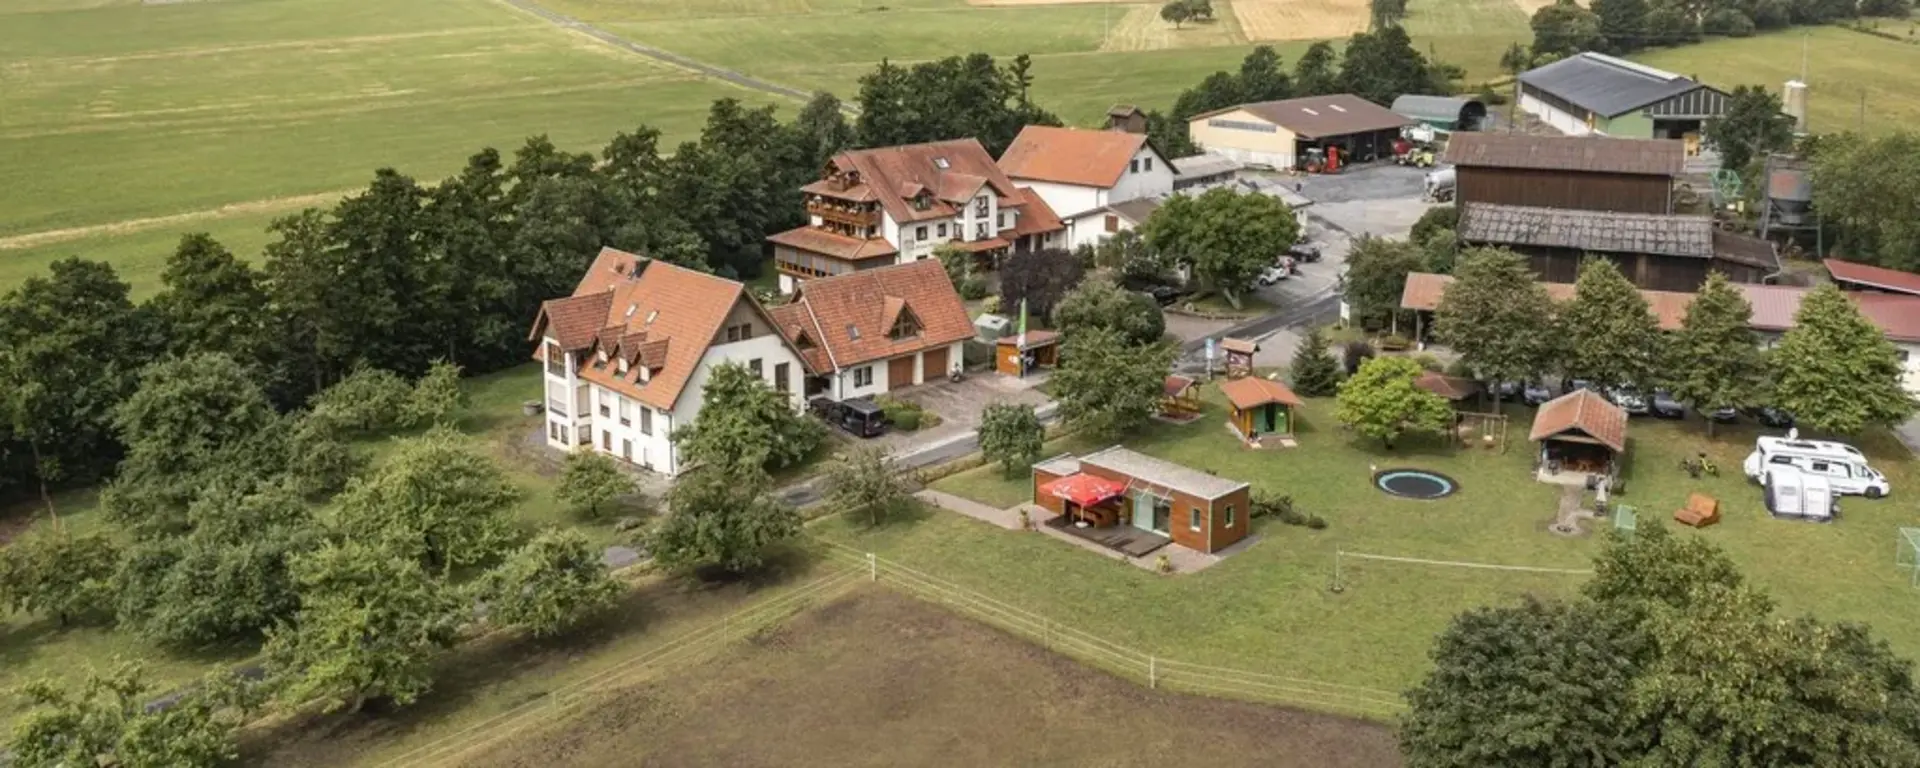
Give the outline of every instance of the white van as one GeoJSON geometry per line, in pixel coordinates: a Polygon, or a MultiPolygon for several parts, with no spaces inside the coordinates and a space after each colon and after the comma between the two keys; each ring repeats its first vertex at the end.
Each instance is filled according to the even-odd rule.
{"type": "Polygon", "coordinates": [[[1882,474],[1868,466],[1865,457],[1858,449],[1845,444],[1827,441],[1803,440],[1791,435],[1787,437],[1759,437],[1754,451],[1742,462],[1745,473],[1752,481],[1764,483],[1765,471],[1770,467],[1791,467],[1803,473],[1825,479],[1835,493],[1864,495],[1869,498],[1880,498],[1890,493],[1890,486],[1882,474]]]}

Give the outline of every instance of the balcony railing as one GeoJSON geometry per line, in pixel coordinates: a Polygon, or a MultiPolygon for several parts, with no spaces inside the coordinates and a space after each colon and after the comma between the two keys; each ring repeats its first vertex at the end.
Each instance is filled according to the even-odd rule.
{"type": "Polygon", "coordinates": [[[809,214],[820,216],[823,220],[842,223],[860,227],[871,227],[878,226],[880,222],[880,213],[873,209],[856,209],[851,207],[824,202],[809,202],[805,207],[809,214]]]}

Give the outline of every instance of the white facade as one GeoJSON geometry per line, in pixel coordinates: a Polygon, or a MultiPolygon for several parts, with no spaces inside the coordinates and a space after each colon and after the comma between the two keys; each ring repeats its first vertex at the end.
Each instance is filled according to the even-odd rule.
{"type": "Polygon", "coordinates": [[[1904,372],[1903,381],[1905,389],[1911,394],[1920,397],[1920,344],[1895,342],[1895,346],[1901,352],[1904,372]]]}
{"type": "Polygon", "coordinates": [[[1563,134],[1571,136],[1583,136],[1597,133],[1587,124],[1585,116],[1578,116],[1557,108],[1530,94],[1523,94],[1520,99],[1520,110],[1537,117],[1543,122],[1563,134]]]}
{"type": "MultiPolygon", "coordinates": [[[[581,444],[647,469],[673,477],[680,471],[679,456],[670,439],[673,429],[696,421],[704,398],[704,386],[715,366],[731,363],[760,368],[761,377],[777,392],[784,387],[795,410],[804,406],[805,365],[777,333],[742,303],[729,317],[727,325],[752,324],[755,332],[747,340],[713,344],[706,349],[671,409],[652,408],[627,394],[578,377],[569,353],[565,367],[545,366],[544,383],[547,389],[547,443],[556,449],[571,450],[581,444]],[[556,401],[555,395],[571,391],[577,393],[574,402],[556,401]],[[564,412],[557,412],[556,406],[569,406],[564,412]]],[[[559,347],[550,336],[543,348],[543,364],[549,352],[559,347]]]]}
{"type": "MultiPolygon", "coordinates": [[[[849,366],[836,373],[830,373],[830,395],[837,400],[876,396],[894,389],[937,381],[948,374],[947,369],[929,370],[926,365],[926,350],[912,354],[914,361],[914,375],[911,381],[896,382],[890,381],[890,360],[880,360],[849,366]]],[[[964,342],[956,342],[947,347],[948,366],[962,359],[964,342]]]]}
{"type": "MultiPolygon", "coordinates": [[[[1148,145],[1144,144],[1129,161],[1128,168],[1111,187],[1102,187],[1016,178],[1016,183],[1027,186],[1061,216],[1067,227],[1065,247],[1070,250],[1085,245],[1094,245],[1112,234],[1106,230],[1106,213],[1095,210],[1108,205],[1137,199],[1165,197],[1172,194],[1175,174],[1172,166],[1148,145]]],[[[1132,229],[1133,223],[1121,218],[1116,222],[1120,230],[1132,229]]]]}

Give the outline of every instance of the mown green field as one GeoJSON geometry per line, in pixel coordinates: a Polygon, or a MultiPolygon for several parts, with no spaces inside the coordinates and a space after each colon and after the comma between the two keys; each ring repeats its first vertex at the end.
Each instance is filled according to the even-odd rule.
{"type": "MultiPolygon", "coordinates": [[[[934,511],[876,529],[844,518],[814,526],[825,538],[958,584],[1131,648],[1171,659],[1378,689],[1401,691],[1424,675],[1433,638],[1461,611],[1536,595],[1569,595],[1586,576],[1343,559],[1341,593],[1330,592],[1337,550],[1433,560],[1570,569],[1588,569],[1609,522],[1583,522],[1593,532],[1576,538],[1550,533],[1560,490],[1530,478],[1533,446],[1525,441],[1532,410],[1512,406],[1509,452],[1450,449],[1428,439],[1406,438],[1392,451],[1339,429],[1330,400],[1310,400],[1299,428],[1299,448],[1248,451],[1223,427],[1225,405],[1216,388],[1208,387],[1205,417],[1189,426],[1151,424],[1126,438],[1127,447],[1292,497],[1299,511],[1324,517],[1330,526],[1320,531],[1255,520],[1256,544],[1205,571],[1169,579],[1045,536],[1001,529],[951,512],[934,511]],[[1385,496],[1371,485],[1372,467],[1437,470],[1457,480],[1459,493],[1435,502],[1385,496]]],[[[1694,534],[1721,546],[1789,614],[1868,623],[1907,658],[1920,657],[1920,620],[1911,609],[1917,593],[1894,560],[1898,526],[1911,525],[1912,507],[1899,490],[1920,480],[1920,462],[1884,432],[1856,442],[1895,485],[1895,496],[1880,501],[1846,497],[1841,519],[1829,525],[1780,521],[1765,514],[1758,490],[1741,475],[1739,464],[1754,442],[1752,427],[1723,428],[1710,438],[1697,418],[1683,423],[1636,418],[1629,427],[1625,493],[1615,500],[1638,508],[1642,526],[1666,525],[1692,492],[1703,492],[1721,500],[1724,521],[1694,534]],[[1693,480],[1677,466],[1680,459],[1704,451],[1720,465],[1722,475],[1693,480]]],[[[1030,476],[1005,477],[992,465],[936,481],[933,487],[997,506],[1031,500],[1030,476]]],[[[1049,445],[1045,454],[1094,450],[1106,444],[1070,437],[1049,445]]]]}
{"type": "MultiPolygon", "coordinates": [[[[1920,121],[1920,43],[1896,41],[1838,27],[1819,27],[1793,30],[1742,39],[1717,39],[1690,46],[1649,52],[1634,58],[1726,89],[1738,85],[1762,85],[1778,94],[1786,80],[1802,77],[1802,44],[1806,49],[1810,128],[1816,132],[1856,131],[1879,133],[1910,128],[1920,121]]],[[[1888,31],[1906,35],[1909,22],[1888,23],[1888,31]]]]}
{"type": "Polygon", "coordinates": [[[595,149],[616,131],[651,123],[675,141],[694,136],[711,101],[726,96],[763,104],[772,98],[610,48],[490,0],[218,0],[160,5],[92,0],[35,0],[0,8],[0,157],[0,285],[11,285],[56,254],[105,252],[126,265],[134,283],[148,283],[161,255],[150,251],[188,229],[258,232],[260,223],[363,183],[378,166],[393,166],[429,180],[451,173],[474,151],[489,144],[509,151],[530,135],[544,133],[568,148],[595,149]],[[163,225],[164,238],[144,220],[238,205],[229,215],[163,225]],[[23,235],[75,229],[57,238],[19,239],[23,235]],[[231,217],[250,219],[238,228],[219,220],[231,217]]]}

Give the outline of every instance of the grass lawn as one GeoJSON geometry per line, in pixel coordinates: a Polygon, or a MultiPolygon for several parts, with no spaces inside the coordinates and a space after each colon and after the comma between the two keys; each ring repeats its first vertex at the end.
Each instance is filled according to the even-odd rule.
{"type": "MultiPolygon", "coordinates": [[[[1585,577],[1344,560],[1342,595],[1329,592],[1335,550],[1429,559],[1579,569],[1588,567],[1600,537],[1567,538],[1548,533],[1559,490],[1528,479],[1532,448],[1524,441],[1532,411],[1512,408],[1508,453],[1452,449],[1409,438],[1394,452],[1348,436],[1333,422],[1331,401],[1312,400],[1305,409],[1298,449],[1244,450],[1223,426],[1224,408],[1216,388],[1208,387],[1205,418],[1184,427],[1154,423],[1124,441],[1137,450],[1293,496],[1298,510],[1327,518],[1331,527],[1320,532],[1256,520],[1258,544],[1201,573],[1165,578],[1084,552],[1047,537],[1001,530],[948,513],[930,512],[903,523],[871,529],[852,521],[830,520],[814,527],[821,536],[934,574],[1131,647],[1177,659],[1391,690],[1408,687],[1425,671],[1431,641],[1457,611],[1535,594],[1569,595],[1585,577]],[[1430,468],[1453,476],[1462,489],[1451,498],[1428,502],[1394,499],[1371,488],[1369,466],[1430,468]]],[[[1731,427],[1709,440],[1701,423],[1636,420],[1631,427],[1624,502],[1640,508],[1642,525],[1660,524],[1695,490],[1722,500],[1724,523],[1696,533],[1720,545],[1790,614],[1810,612],[1827,619],[1867,622],[1907,658],[1920,657],[1920,617],[1908,609],[1916,594],[1893,561],[1896,527],[1912,523],[1909,503],[1847,498],[1841,522],[1824,526],[1772,520],[1738,469],[1755,432],[1731,427]],[[1706,450],[1724,470],[1722,477],[1693,481],[1676,467],[1681,457],[1706,450]]],[[[1002,479],[994,466],[941,479],[934,487],[994,504],[1023,501],[1030,494],[1028,478],[1002,479]]],[[[1884,435],[1857,442],[1900,490],[1920,481],[1920,469],[1907,451],[1884,435]]],[[[1091,447],[1084,439],[1049,444],[1046,455],[1091,447]]]]}
{"type": "Polygon", "coordinates": [[[1696,45],[1644,52],[1633,58],[1671,71],[1694,75],[1703,81],[1728,90],[1739,85],[1758,85],[1777,94],[1784,81],[1801,77],[1800,51],[1804,41],[1808,52],[1809,124],[1816,133],[1863,129],[1869,133],[1884,133],[1912,126],[1920,117],[1920,44],[1891,40],[1834,26],[1791,29],[1742,39],[1715,39],[1696,45]]]}
{"type": "MultiPolygon", "coordinates": [[[[9,13],[0,28],[0,88],[8,94],[0,131],[10,161],[0,165],[0,288],[46,259],[11,237],[81,227],[75,235],[110,235],[153,224],[128,222],[242,205],[228,214],[243,218],[314,203],[300,198],[348,190],[365,183],[375,168],[389,165],[429,181],[444,177],[484,145],[511,152],[529,135],[545,133],[566,149],[597,150],[612,133],[647,123],[663,130],[669,144],[695,135],[712,100],[728,96],[760,104],[772,98],[611,49],[490,0],[326,0],[156,4],[40,1],[37,11],[9,13]]],[[[102,245],[77,239],[61,252],[102,245]]],[[[145,262],[131,262],[128,272],[151,271],[145,262]]],[[[106,257],[126,255],[106,243],[106,257]]]]}

